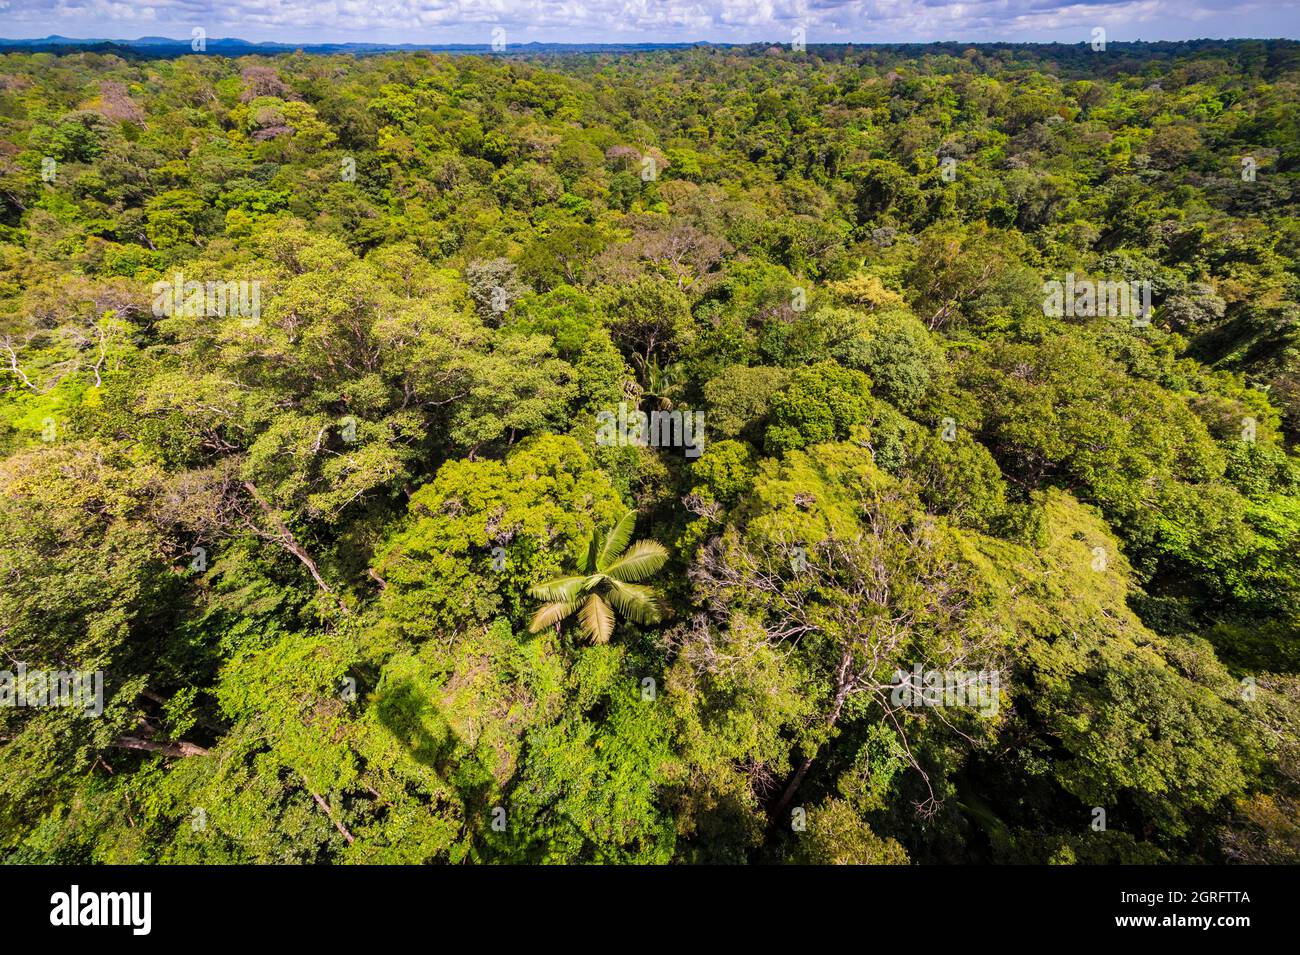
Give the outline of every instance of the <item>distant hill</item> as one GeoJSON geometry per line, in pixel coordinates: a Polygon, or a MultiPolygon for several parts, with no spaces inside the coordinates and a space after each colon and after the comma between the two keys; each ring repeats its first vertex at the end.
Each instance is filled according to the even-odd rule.
{"type": "MultiPolygon", "coordinates": [[[[459,53],[485,53],[494,51],[490,43],[468,44],[393,44],[354,42],[342,43],[287,43],[268,41],[257,42],[236,38],[207,38],[205,52],[233,56],[300,51],[317,54],[351,54],[360,55],[407,51],[425,51],[459,53]]],[[[51,35],[42,38],[22,39],[0,38],[0,52],[44,52],[63,53],[89,50],[110,51],[126,55],[143,53],[151,57],[188,55],[193,52],[190,39],[149,36],[135,39],[79,38],[51,35]]],[[[725,45],[701,42],[659,43],[532,43],[507,45],[503,52],[519,54],[626,52],[725,45]]]]}
{"type": "MultiPolygon", "coordinates": [[[[883,67],[921,57],[965,58],[973,51],[994,57],[1020,59],[1027,69],[1047,63],[1061,75],[1073,78],[1140,72],[1153,62],[1185,57],[1238,56],[1245,50],[1267,62],[1272,70],[1286,68],[1300,60],[1300,42],[1286,39],[1204,39],[1177,41],[1126,41],[1109,43],[1110,56],[1103,65],[1087,42],[1069,44],[1010,41],[981,42],[939,41],[928,43],[839,43],[809,44],[807,50],[823,61],[835,62],[866,56],[874,66],[883,67]]],[[[387,53],[420,52],[554,58],[587,54],[639,53],[706,48],[734,51],[746,55],[774,55],[789,48],[786,42],[717,43],[706,41],[668,43],[507,43],[503,51],[494,51],[491,43],[395,44],[361,42],[291,43],[208,37],[203,53],[218,56],[274,55],[300,51],[307,54],[368,56],[387,53]]],[[[190,39],[149,36],[135,39],[79,38],[52,35],[41,38],[0,40],[0,53],[46,52],[61,55],[90,52],[113,54],[129,61],[193,55],[190,39]]]]}

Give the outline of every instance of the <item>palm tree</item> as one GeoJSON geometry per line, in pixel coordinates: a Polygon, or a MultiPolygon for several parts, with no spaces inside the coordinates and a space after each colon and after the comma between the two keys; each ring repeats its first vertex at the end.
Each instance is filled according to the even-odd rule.
{"type": "Polygon", "coordinates": [[[640,369],[644,380],[642,384],[642,394],[647,398],[653,399],[660,410],[672,410],[674,403],[671,395],[675,393],[682,376],[682,367],[680,363],[675,363],[662,367],[655,358],[644,359],[634,354],[633,359],[640,369]]]}
{"type": "Polygon", "coordinates": [[[606,536],[593,531],[589,544],[579,559],[578,575],[554,578],[531,587],[530,594],[545,603],[534,613],[529,630],[534,633],[560,624],[577,610],[581,629],[593,643],[607,643],[614,629],[616,612],[631,621],[641,624],[657,622],[662,615],[658,596],[654,589],[639,583],[657,572],[667,560],[667,550],[657,541],[643,540],[629,546],[637,516],[634,510],[626,513],[606,536]]]}

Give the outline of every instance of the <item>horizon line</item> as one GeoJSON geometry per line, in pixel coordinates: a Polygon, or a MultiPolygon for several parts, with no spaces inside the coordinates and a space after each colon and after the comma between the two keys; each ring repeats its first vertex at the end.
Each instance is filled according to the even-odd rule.
{"type": "MultiPolygon", "coordinates": [[[[533,40],[525,42],[505,42],[505,49],[535,46],[568,47],[688,47],[695,46],[738,47],[764,45],[783,47],[791,45],[789,40],[765,39],[743,40],[664,40],[580,41],[533,40]]],[[[397,42],[374,40],[250,40],[234,36],[218,37],[206,36],[205,43],[237,43],[253,46],[271,46],[294,47],[355,45],[394,48],[449,48],[458,47],[493,49],[494,43],[453,41],[397,42]]],[[[805,47],[874,46],[884,47],[959,44],[976,47],[1002,45],[1027,46],[1087,46],[1089,41],[990,39],[970,40],[959,38],[926,40],[862,40],[808,41],[805,47]]],[[[59,34],[49,34],[38,37],[0,37],[0,44],[141,44],[190,46],[193,38],[158,35],[145,35],[134,38],[118,37],[72,37],[59,34]]],[[[1161,44],[1187,44],[1205,42],[1300,42],[1300,37],[1280,36],[1207,36],[1178,39],[1137,39],[1108,41],[1114,45],[1161,44]]]]}

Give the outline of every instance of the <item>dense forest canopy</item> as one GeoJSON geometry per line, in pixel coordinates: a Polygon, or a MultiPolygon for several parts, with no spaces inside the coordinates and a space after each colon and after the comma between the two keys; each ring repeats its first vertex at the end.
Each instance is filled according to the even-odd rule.
{"type": "Polygon", "coordinates": [[[0,705],[0,858],[13,862],[1293,862],[1300,859],[1300,169],[1300,45],[1279,40],[1146,45],[706,48],[573,56],[128,56],[100,52],[0,54],[0,690],[16,705],[32,673],[97,674],[95,706],[0,705]]]}

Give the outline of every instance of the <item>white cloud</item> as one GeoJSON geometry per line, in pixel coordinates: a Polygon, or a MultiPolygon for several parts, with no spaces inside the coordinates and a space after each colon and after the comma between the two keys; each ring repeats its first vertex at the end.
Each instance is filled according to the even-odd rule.
{"type": "Polygon", "coordinates": [[[1105,26],[1112,39],[1177,39],[1198,36],[1297,36],[1300,32],[1300,7],[1263,0],[974,0],[556,0],[230,0],[151,0],[146,5],[112,0],[2,0],[5,20],[0,32],[15,38],[57,33],[75,37],[135,38],[141,31],[186,38],[193,26],[203,26],[211,37],[234,36],[251,40],[488,43],[494,27],[506,28],[508,42],[655,42],[709,40],[719,42],[788,41],[794,27],[804,27],[808,42],[884,42],[944,40],[1086,41],[1092,26],[1105,26]]]}

